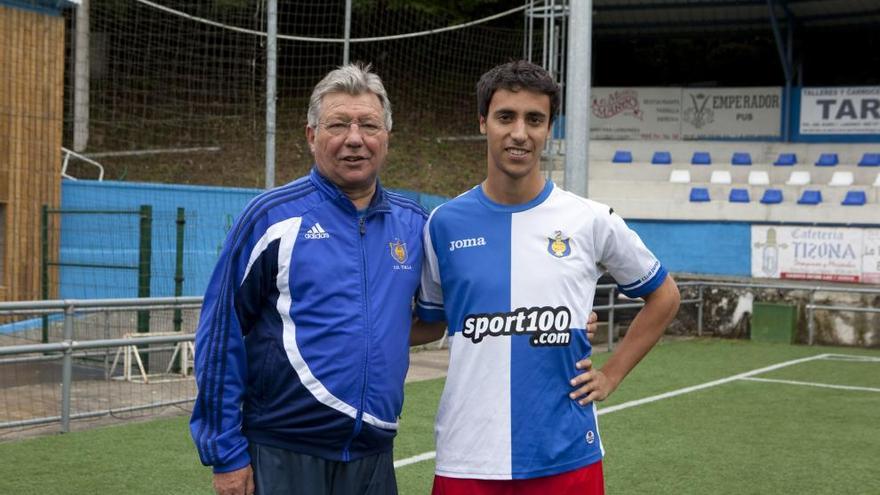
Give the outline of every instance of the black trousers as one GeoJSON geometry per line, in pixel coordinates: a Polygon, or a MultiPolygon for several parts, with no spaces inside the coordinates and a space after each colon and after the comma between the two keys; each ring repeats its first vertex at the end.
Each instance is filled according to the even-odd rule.
{"type": "Polygon", "coordinates": [[[251,442],[249,447],[257,495],[397,495],[397,490],[392,451],[348,462],[333,461],[258,444],[251,442]]]}

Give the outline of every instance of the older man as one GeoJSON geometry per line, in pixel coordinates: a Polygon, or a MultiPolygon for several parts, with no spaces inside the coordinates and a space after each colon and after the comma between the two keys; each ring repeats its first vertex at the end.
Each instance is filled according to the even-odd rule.
{"type": "Polygon", "coordinates": [[[360,66],[347,65],[329,73],[315,88],[310,101],[306,133],[316,164],[308,176],[259,196],[248,206],[230,233],[208,288],[197,333],[196,364],[199,392],[190,427],[203,464],[214,466],[214,483],[217,493],[269,493],[396,493],[391,449],[402,405],[403,383],[406,372],[413,297],[418,287],[422,258],[421,232],[427,215],[418,204],[383,189],[376,178],[386,158],[392,120],[389,100],[379,77],[360,66]]]}
{"type": "Polygon", "coordinates": [[[260,195],[248,206],[230,232],[206,293],[196,339],[196,367],[199,392],[190,427],[203,464],[214,466],[214,489],[220,494],[386,494],[397,493],[391,450],[403,401],[403,384],[408,365],[408,345],[431,341],[442,335],[443,325],[412,321],[412,304],[419,285],[423,257],[422,232],[427,217],[420,205],[383,189],[377,177],[385,161],[392,122],[390,104],[381,80],[365,66],[347,65],[332,71],[315,87],[310,100],[306,134],[316,165],[308,176],[260,195]]]}

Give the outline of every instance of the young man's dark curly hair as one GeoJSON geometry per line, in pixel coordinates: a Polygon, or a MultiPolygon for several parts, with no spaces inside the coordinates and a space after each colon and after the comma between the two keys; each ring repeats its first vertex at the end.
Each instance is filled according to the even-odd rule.
{"type": "Polygon", "coordinates": [[[548,95],[550,99],[550,113],[548,125],[552,123],[558,113],[560,104],[560,88],[545,69],[533,63],[523,60],[518,60],[497,66],[482,75],[476,86],[479,117],[486,118],[492,97],[499,88],[514,92],[522,90],[526,90],[548,95]]]}

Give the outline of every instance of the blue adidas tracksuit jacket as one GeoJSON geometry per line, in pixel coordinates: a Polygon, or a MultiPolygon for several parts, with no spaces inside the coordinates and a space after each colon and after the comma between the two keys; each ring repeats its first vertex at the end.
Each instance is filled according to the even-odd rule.
{"type": "Polygon", "coordinates": [[[422,259],[422,231],[427,215],[418,204],[379,187],[366,212],[361,215],[339,189],[313,169],[310,175],[260,195],[252,201],[231,230],[207,290],[196,335],[196,374],[199,391],[189,426],[203,464],[214,466],[215,472],[228,472],[250,464],[247,446],[250,441],[328,459],[345,461],[391,450],[403,401],[403,384],[408,365],[408,346],[413,297],[418,289],[422,259]]]}

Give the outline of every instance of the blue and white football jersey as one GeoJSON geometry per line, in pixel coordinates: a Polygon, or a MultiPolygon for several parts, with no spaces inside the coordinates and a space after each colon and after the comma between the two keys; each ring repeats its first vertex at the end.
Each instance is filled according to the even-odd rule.
{"type": "Polygon", "coordinates": [[[581,406],[567,395],[573,390],[568,381],[579,373],[574,363],[592,353],[585,330],[598,278],[607,270],[620,284],[621,291],[633,298],[651,293],[664,281],[667,272],[642,242],[609,207],[562,190],[549,181],[537,198],[526,204],[510,206],[493,203],[478,186],[436,209],[425,226],[425,259],[418,305],[419,317],[427,321],[448,321],[450,337],[449,370],[436,421],[436,474],[447,477],[489,479],[519,479],[553,475],[586,466],[602,459],[604,452],[599,434],[595,405],[581,406]]]}

